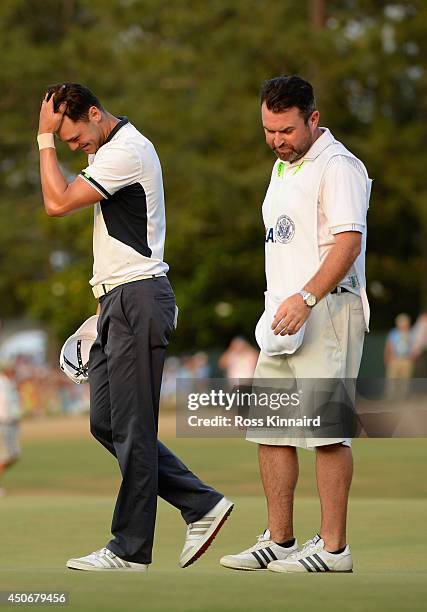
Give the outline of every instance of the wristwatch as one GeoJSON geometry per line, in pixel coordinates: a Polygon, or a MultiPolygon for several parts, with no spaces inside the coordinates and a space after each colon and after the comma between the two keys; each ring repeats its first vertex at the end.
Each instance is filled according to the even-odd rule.
{"type": "Polygon", "coordinates": [[[302,290],[298,292],[302,297],[305,303],[308,307],[312,308],[317,304],[317,300],[316,296],[311,293],[310,293],[306,291],[302,290]]]}

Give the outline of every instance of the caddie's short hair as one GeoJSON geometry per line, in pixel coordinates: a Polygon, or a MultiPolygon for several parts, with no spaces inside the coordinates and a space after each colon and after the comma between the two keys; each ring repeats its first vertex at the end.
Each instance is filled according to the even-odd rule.
{"type": "Polygon", "coordinates": [[[312,113],[316,110],[316,105],[313,88],[311,84],[297,75],[281,76],[270,79],[264,82],[260,94],[261,105],[265,102],[267,109],[275,113],[283,112],[293,107],[298,108],[305,122],[307,122],[312,113]]]}
{"type": "Polygon", "coordinates": [[[101,110],[104,110],[97,96],[88,88],[81,84],[68,82],[56,84],[48,86],[47,93],[54,96],[54,111],[58,112],[60,105],[65,102],[67,105],[64,115],[69,117],[72,121],[88,121],[88,112],[90,107],[94,106],[101,110]]]}

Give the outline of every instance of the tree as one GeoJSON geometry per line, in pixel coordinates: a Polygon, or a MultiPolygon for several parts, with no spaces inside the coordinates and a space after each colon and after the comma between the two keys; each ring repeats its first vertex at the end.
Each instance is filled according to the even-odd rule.
{"type": "MultiPolygon", "coordinates": [[[[175,349],[221,346],[237,333],[252,339],[255,322],[264,305],[263,231],[260,208],[274,159],[263,141],[259,115],[258,91],[263,80],[282,73],[299,73],[313,82],[323,123],[365,162],[374,181],[369,223],[368,277],[370,281],[374,328],[389,325],[398,310],[415,313],[427,299],[425,293],[427,227],[424,146],[426,132],[423,117],[426,81],[420,58],[425,54],[425,13],[422,2],[414,0],[398,5],[368,0],[316,3],[216,0],[209,3],[192,0],[161,3],[154,0],[111,2],[104,0],[45,0],[42,12],[38,1],[10,0],[0,4],[0,44],[8,58],[1,68],[5,94],[0,101],[2,121],[1,165],[0,284],[3,294],[0,317],[26,313],[48,323],[59,341],[96,308],[88,283],[91,273],[91,211],[83,211],[64,219],[50,219],[43,214],[38,180],[35,138],[40,97],[48,83],[69,80],[81,81],[93,89],[112,113],[126,114],[156,145],[163,166],[167,204],[166,256],[181,312],[175,349]],[[316,28],[312,28],[314,5],[326,9],[316,28]]],[[[57,146],[64,171],[72,177],[86,164],[84,158],[57,146]]]]}

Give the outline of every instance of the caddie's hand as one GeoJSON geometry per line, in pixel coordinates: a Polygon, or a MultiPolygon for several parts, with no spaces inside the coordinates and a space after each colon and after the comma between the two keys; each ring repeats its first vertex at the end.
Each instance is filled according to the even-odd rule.
{"type": "Polygon", "coordinates": [[[60,128],[66,108],[66,103],[64,102],[55,114],[54,108],[54,95],[51,95],[49,100],[48,98],[48,94],[46,94],[42,102],[39,119],[39,126],[38,133],[56,133],[60,128]]]}
{"type": "Polygon", "coordinates": [[[282,302],[277,311],[273,320],[271,327],[275,335],[293,335],[297,333],[309,316],[311,311],[310,307],[306,305],[301,295],[297,294],[294,294],[282,302]]]}

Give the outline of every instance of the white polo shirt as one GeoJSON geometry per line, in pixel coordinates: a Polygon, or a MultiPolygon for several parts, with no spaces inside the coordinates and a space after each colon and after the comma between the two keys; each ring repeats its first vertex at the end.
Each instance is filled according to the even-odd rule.
{"type": "MultiPolygon", "coordinates": [[[[335,243],[334,236],[342,232],[351,231],[356,231],[366,236],[367,190],[367,184],[362,164],[357,158],[340,155],[336,155],[330,159],[325,169],[319,192],[318,211],[318,242],[320,262],[322,263],[331,248],[335,243]]],[[[347,274],[339,284],[350,291],[360,295],[359,282],[354,280],[357,276],[354,264],[352,265],[347,274]]]]}
{"type": "Polygon", "coordinates": [[[79,174],[105,198],[95,205],[94,212],[93,250],[94,256],[93,276],[89,283],[93,286],[100,284],[119,284],[129,282],[143,275],[158,275],[168,272],[168,266],[163,260],[165,233],[165,206],[161,165],[153,144],[130,123],[124,116],[113,129],[107,140],[96,153],[88,156],[89,166],[79,174]]]}
{"type": "Polygon", "coordinates": [[[371,182],[363,163],[334,138],[328,129],[322,128],[322,133],[303,158],[292,164],[277,159],[274,165],[270,183],[263,205],[263,217],[266,230],[265,244],[267,291],[275,299],[284,299],[302,289],[317,271],[329,251],[335,243],[334,235],[346,231],[359,231],[362,235],[362,251],[339,285],[361,294],[367,328],[369,321],[369,306],[366,294],[365,265],[366,231],[366,219],[371,187],[371,182]]]}

